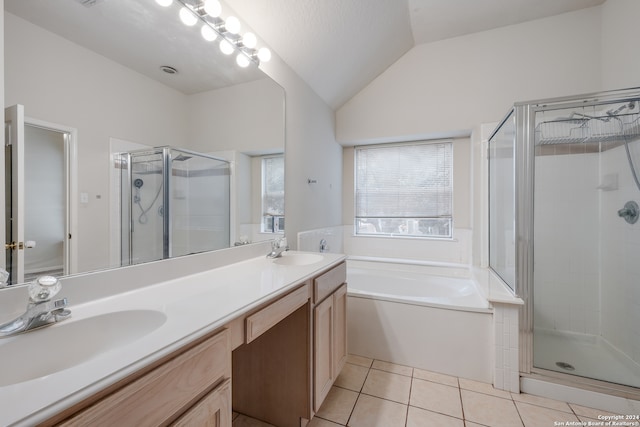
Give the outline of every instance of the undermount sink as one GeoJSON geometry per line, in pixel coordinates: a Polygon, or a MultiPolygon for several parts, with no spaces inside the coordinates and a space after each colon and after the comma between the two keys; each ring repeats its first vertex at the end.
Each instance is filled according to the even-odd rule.
{"type": "Polygon", "coordinates": [[[318,254],[300,253],[285,253],[280,257],[275,259],[274,262],[275,263],[283,265],[295,265],[299,266],[312,264],[323,260],[323,256],[318,254]]]}
{"type": "Polygon", "coordinates": [[[130,343],[154,331],[166,322],[166,314],[152,310],[129,310],[108,313],[76,320],[70,319],[61,323],[8,338],[6,342],[0,341],[0,387],[40,378],[72,367],[89,360],[107,351],[130,343]]]}

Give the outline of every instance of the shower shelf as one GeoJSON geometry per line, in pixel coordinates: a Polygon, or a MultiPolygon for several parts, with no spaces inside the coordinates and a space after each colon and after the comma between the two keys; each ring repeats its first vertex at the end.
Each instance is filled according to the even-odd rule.
{"type": "Polygon", "coordinates": [[[535,137],[536,145],[569,144],[604,142],[631,140],[640,137],[640,114],[635,114],[618,115],[614,117],[608,115],[596,117],[575,117],[544,121],[537,124],[535,130],[535,137]]]}

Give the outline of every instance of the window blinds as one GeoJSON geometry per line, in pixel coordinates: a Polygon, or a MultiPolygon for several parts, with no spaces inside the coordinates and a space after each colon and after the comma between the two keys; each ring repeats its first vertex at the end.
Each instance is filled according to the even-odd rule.
{"type": "MultiPolygon", "coordinates": [[[[355,191],[356,207],[356,220],[370,221],[377,219],[409,219],[416,220],[449,218],[449,223],[452,215],[452,142],[416,143],[386,146],[382,145],[361,147],[356,147],[356,187],[355,191]]],[[[421,235],[426,233],[413,233],[421,235]]]]}

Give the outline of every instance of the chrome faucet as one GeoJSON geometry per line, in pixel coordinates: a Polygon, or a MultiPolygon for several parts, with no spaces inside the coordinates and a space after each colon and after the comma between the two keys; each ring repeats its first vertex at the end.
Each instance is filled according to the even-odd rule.
{"type": "Polygon", "coordinates": [[[71,311],[65,308],[68,302],[66,298],[52,300],[55,295],[61,290],[61,284],[54,276],[40,276],[30,284],[28,289],[30,298],[25,312],[20,316],[6,323],[0,325],[0,337],[6,337],[50,325],[57,322],[67,319],[71,315],[71,311]]]}
{"type": "Polygon", "coordinates": [[[265,256],[268,258],[277,258],[282,256],[282,253],[289,250],[289,246],[288,246],[286,237],[281,237],[283,238],[276,239],[271,242],[271,251],[265,256]]]}

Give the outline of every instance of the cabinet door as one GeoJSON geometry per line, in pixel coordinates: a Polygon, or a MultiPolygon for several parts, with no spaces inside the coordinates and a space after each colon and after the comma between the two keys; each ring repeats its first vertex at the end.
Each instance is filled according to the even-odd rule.
{"type": "Polygon", "coordinates": [[[186,427],[190,426],[207,427],[232,427],[231,392],[231,380],[227,379],[223,384],[219,386],[203,398],[171,426],[176,427],[186,427]]]}
{"type": "Polygon", "coordinates": [[[334,363],[333,361],[334,371],[333,375],[335,380],[342,369],[347,358],[347,325],[346,321],[347,305],[347,285],[343,284],[333,295],[334,326],[334,336],[333,340],[334,344],[334,363]]]}
{"type": "Polygon", "coordinates": [[[333,298],[329,297],[314,308],[314,410],[318,411],[321,405],[329,391],[334,381],[334,372],[335,372],[333,359],[334,349],[334,329],[333,298]]]}

